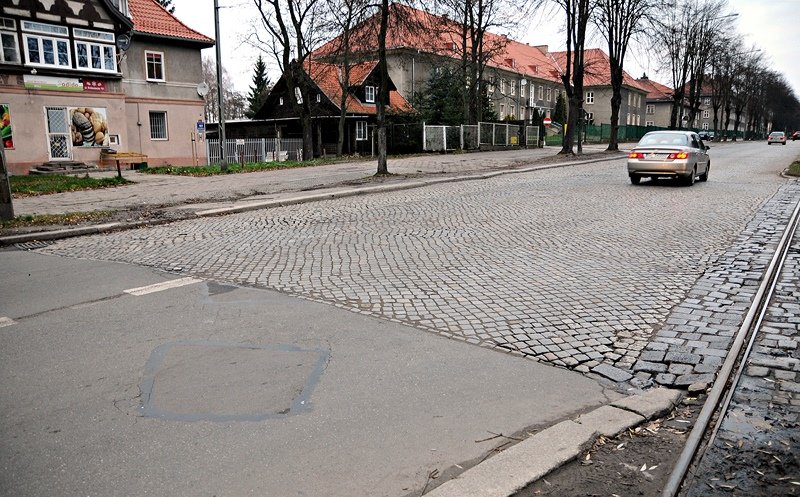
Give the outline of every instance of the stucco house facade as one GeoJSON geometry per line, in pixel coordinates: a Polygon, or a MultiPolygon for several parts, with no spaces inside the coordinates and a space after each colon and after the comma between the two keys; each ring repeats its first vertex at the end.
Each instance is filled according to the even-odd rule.
{"type": "Polygon", "coordinates": [[[4,148],[11,174],[23,174],[42,164],[78,163],[103,167],[101,151],[110,149],[146,155],[149,164],[191,164],[194,159],[205,162],[205,148],[196,146],[196,123],[203,118],[203,101],[196,88],[202,80],[201,49],[213,46],[213,40],[185,26],[154,0],[87,0],[83,2],[66,1],[6,0],[0,6],[0,32],[3,48],[0,64],[0,110],[4,148]]]}

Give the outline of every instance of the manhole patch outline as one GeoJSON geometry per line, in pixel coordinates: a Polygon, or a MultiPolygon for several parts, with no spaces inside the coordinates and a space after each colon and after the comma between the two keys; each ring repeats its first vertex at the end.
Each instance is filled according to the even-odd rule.
{"type": "Polygon", "coordinates": [[[237,344],[208,341],[177,341],[161,345],[152,352],[146,363],[140,387],[142,401],[138,415],[148,418],[154,418],[171,421],[196,422],[200,421],[217,422],[255,422],[270,419],[279,419],[309,411],[312,409],[310,398],[324,371],[330,356],[330,351],[319,348],[307,348],[286,344],[257,345],[247,344],[237,344]],[[309,352],[317,354],[317,360],[306,380],[302,390],[293,400],[290,409],[284,413],[249,414],[243,415],[222,415],[211,413],[181,413],[159,408],[153,405],[152,398],[156,376],[165,358],[172,349],[184,346],[274,351],[285,352],[309,352]]]}

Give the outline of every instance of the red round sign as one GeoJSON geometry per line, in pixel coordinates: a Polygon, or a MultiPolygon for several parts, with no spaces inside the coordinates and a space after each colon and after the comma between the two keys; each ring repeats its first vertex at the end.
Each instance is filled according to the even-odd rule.
{"type": "Polygon", "coordinates": [[[550,125],[552,122],[551,118],[547,117],[546,116],[543,120],[543,124],[546,125],[550,125]]]}

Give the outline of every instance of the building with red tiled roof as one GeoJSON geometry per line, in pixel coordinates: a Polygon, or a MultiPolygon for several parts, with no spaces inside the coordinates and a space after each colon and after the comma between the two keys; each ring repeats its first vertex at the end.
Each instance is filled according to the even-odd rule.
{"type": "MultiPolygon", "coordinates": [[[[339,135],[338,125],[342,107],[343,85],[339,82],[344,78],[341,65],[312,60],[308,60],[304,67],[304,74],[307,79],[303,84],[309,97],[309,106],[315,146],[314,155],[335,154],[339,135]]],[[[344,154],[364,154],[370,153],[372,145],[372,133],[376,119],[376,102],[379,78],[377,61],[366,61],[350,65],[345,104],[344,154]]],[[[254,125],[232,131],[236,137],[250,136],[241,133],[255,134],[261,137],[302,137],[302,130],[292,102],[297,97],[289,93],[283,76],[274,85],[261,108],[253,118],[257,121],[254,125]]],[[[389,79],[389,105],[386,110],[387,114],[399,114],[412,113],[413,109],[389,79]]]]}
{"type": "Polygon", "coordinates": [[[645,125],[650,126],[655,126],[664,128],[669,127],[673,102],[673,89],[667,86],[650,79],[644,74],[641,78],[637,79],[638,84],[647,91],[645,117],[645,125]]]}
{"type": "MultiPolygon", "coordinates": [[[[588,116],[589,122],[596,124],[611,123],[611,101],[612,95],[610,61],[609,56],[601,49],[594,48],[584,50],[584,98],[583,107],[588,116]]],[[[640,85],[635,78],[623,71],[623,80],[621,92],[622,99],[619,111],[619,126],[630,125],[645,125],[644,120],[647,90],[640,85]]],[[[566,52],[556,52],[552,54],[559,66],[564,67],[566,63],[566,52]]]]}
{"type": "Polygon", "coordinates": [[[196,123],[204,118],[204,102],[196,87],[203,79],[200,50],[214,45],[213,40],[189,28],[168,12],[155,0],[87,0],[80,2],[17,2],[15,7],[5,2],[0,6],[0,23],[5,49],[0,57],[0,105],[10,121],[11,134],[4,142],[10,170],[18,175],[42,165],[55,169],[114,166],[103,151],[127,152],[137,157],[134,161],[152,164],[190,164],[205,159],[204,147],[193,147],[192,136],[196,141],[196,123]],[[194,148],[199,148],[199,157],[195,155],[194,148]]]}
{"type": "MultiPolygon", "coordinates": [[[[487,32],[483,43],[490,57],[483,74],[490,102],[499,116],[526,120],[532,117],[534,109],[542,111],[549,117],[555,106],[558,95],[564,92],[561,76],[566,56],[564,52],[550,53],[547,46],[533,46],[510,39],[505,36],[487,32]]],[[[386,42],[389,71],[400,92],[413,104],[418,94],[423,92],[433,70],[443,64],[459,64],[461,53],[460,25],[455,21],[395,2],[390,8],[395,9],[390,16],[386,42]]],[[[610,123],[611,82],[608,56],[601,49],[588,49],[586,53],[585,98],[584,107],[595,123],[610,123]]],[[[620,124],[643,124],[646,90],[640,87],[634,78],[626,73],[624,77],[620,124]]],[[[367,20],[356,28],[351,43],[354,58],[376,58],[376,27],[378,20],[377,16],[367,20]]],[[[336,38],[315,51],[313,57],[336,61],[336,47],[342,43],[336,38]]]]}
{"type": "MultiPolygon", "coordinates": [[[[531,119],[533,109],[542,110],[549,116],[555,105],[558,94],[563,91],[558,69],[545,46],[531,46],[494,33],[486,33],[484,43],[485,52],[490,55],[483,74],[490,102],[498,116],[519,119],[531,119]]],[[[460,25],[455,21],[398,3],[393,3],[390,7],[394,11],[390,14],[386,42],[389,74],[403,96],[413,105],[425,87],[433,71],[444,64],[457,64],[461,53],[460,25]]],[[[351,45],[353,59],[377,60],[377,24],[379,20],[376,15],[354,29],[351,45]]],[[[341,44],[340,38],[335,38],[316,50],[312,56],[317,59],[332,61],[339,60],[335,48],[341,44]]]]}

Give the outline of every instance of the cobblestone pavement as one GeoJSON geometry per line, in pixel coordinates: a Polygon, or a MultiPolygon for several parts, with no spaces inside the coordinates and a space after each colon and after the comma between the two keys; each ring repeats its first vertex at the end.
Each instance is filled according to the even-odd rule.
{"type": "Polygon", "coordinates": [[[744,373],[735,391],[730,408],[713,446],[708,449],[697,473],[697,477],[687,494],[692,497],[726,495],[768,496],[800,495],[800,349],[798,345],[800,338],[800,237],[796,236],[785,265],[744,373]]]}
{"type": "MultiPolygon", "coordinates": [[[[713,294],[719,285],[701,278],[708,271],[732,271],[739,263],[750,264],[752,254],[726,251],[734,241],[762,236],[749,231],[748,222],[761,209],[766,223],[779,224],[781,202],[764,201],[797,195],[798,187],[778,176],[777,158],[786,163],[787,152],[764,151],[763,144],[741,144],[716,147],[711,180],[686,189],[667,183],[629,185],[622,160],[427,187],[422,189],[320,202],[57,242],[41,251],[49,254],[130,262],[229,282],[266,287],[358,312],[394,320],[467,342],[501,349],[583,372],[593,371],[616,381],[626,381],[641,352],[661,353],[662,344],[646,349],[654,332],[661,329],[657,343],[665,343],[667,327],[690,324],[669,314],[698,285],[710,284],[708,298],[729,299],[729,293],[713,294]]],[[[666,352],[660,361],[651,356],[649,362],[664,365],[664,371],[650,371],[639,364],[637,381],[646,382],[655,374],[669,371],[666,352]]],[[[745,304],[737,298],[723,305],[745,304]]]]}

